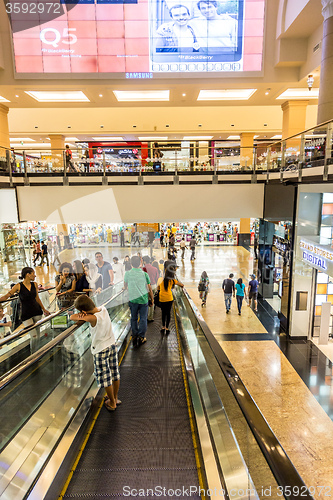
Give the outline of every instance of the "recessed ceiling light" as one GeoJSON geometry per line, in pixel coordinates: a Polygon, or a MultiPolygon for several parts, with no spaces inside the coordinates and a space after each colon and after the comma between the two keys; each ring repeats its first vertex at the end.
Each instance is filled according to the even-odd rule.
{"type": "Polygon", "coordinates": [[[164,90],[130,91],[118,91],[114,90],[113,92],[115,96],[118,101],[169,101],[169,90],[164,90]]]}
{"type": "Polygon", "coordinates": [[[108,137],[104,136],[105,137],[94,137],[92,138],[96,141],[103,142],[118,141],[122,141],[124,140],[123,137],[111,137],[113,136],[108,137]]]}
{"type": "Polygon", "coordinates": [[[9,100],[1,96],[0,97],[0,102],[11,102],[9,100]]]}
{"type": "Polygon", "coordinates": [[[160,137],[139,137],[137,138],[141,141],[163,141],[168,139],[168,136],[162,136],[160,137]]]}
{"type": "Polygon", "coordinates": [[[35,142],[35,140],[30,138],[18,138],[14,137],[16,138],[10,138],[10,142],[35,142]]]}
{"type": "Polygon", "coordinates": [[[210,140],[214,137],[212,136],[185,136],[184,135],[183,140],[210,140]]]}
{"type": "Polygon", "coordinates": [[[99,97],[103,97],[103,95],[101,94],[99,94],[99,97]]]}
{"type": "Polygon", "coordinates": [[[226,138],[230,140],[240,139],[240,136],[238,135],[231,135],[226,138]]]}
{"type": "Polygon", "coordinates": [[[319,90],[318,88],[314,88],[310,91],[306,88],[289,88],[281,94],[276,98],[277,100],[282,99],[318,99],[319,95],[319,90]]]}
{"type": "Polygon", "coordinates": [[[16,98],[19,98],[19,95],[15,95],[16,98]]]}
{"type": "Polygon", "coordinates": [[[39,102],[90,102],[87,96],[81,91],[25,91],[26,95],[27,94],[39,102]]]}
{"type": "Polygon", "coordinates": [[[79,141],[79,139],[75,137],[67,137],[66,136],[65,141],[79,141]]]}
{"type": "Polygon", "coordinates": [[[186,93],[183,93],[182,96],[185,97],[186,95],[186,93]]]}
{"type": "Polygon", "coordinates": [[[197,99],[198,101],[207,100],[247,100],[255,93],[257,89],[228,89],[224,90],[201,90],[197,99]]]}

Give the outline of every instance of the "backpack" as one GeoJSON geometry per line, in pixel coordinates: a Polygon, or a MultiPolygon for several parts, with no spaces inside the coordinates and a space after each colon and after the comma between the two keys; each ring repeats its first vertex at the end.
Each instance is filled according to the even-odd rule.
{"type": "Polygon", "coordinates": [[[205,282],[201,281],[200,281],[198,286],[198,290],[199,292],[204,291],[206,290],[206,286],[205,282]]]}

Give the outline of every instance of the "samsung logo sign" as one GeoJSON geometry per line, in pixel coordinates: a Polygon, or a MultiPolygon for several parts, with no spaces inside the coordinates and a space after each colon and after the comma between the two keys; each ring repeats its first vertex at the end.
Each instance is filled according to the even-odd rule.
{"type": "Polygon", "coordinates": [[[309,253],[305,251],[303,251],[303,260],[308,262],[320,268],[321,270],[326,271],[327,271],[327,267],[325,259],[318,257],[309,253]]]}

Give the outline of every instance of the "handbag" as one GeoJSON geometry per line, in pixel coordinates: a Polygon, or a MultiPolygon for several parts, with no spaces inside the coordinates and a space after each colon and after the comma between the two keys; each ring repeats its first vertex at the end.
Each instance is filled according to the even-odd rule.
{"type": "Polygon", "coordinates": [[[154,304],[156,307],[160,307],[159,294],[159,290],[156,290],[156,291],[154,295],[154,304]]]}

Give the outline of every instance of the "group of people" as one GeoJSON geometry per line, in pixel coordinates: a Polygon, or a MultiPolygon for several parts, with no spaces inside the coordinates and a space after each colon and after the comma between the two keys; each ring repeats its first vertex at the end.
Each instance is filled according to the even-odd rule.
{"type": "Polygon", "coordinates": [[[259,284],[256,278],[255,274],[252,274],[248,285],[248,289],[247,291],[245,285],[243,282],[242,278],[239,278],[236,283],[236,285],[233,279],[234,276],[232,272],[227,279],[225,279],[222,284],[222,288],[224,293],[225,306],[227,315],[230,311],[232,301],[232,297],[236,297],[238,312],[239,315],[241,315],[241,311],[244,298],[250,300],[248,305],[250,308],[253,301],[254,311],[257,312],[257,306],[258,288],[259,284]]]}
{"type": "Polygon", "coordinates": [[[33,258],[33,265],[36,266],[36,265],[41,266],[46,260],[46,265],[49,266],[50,264],[49,256],[50,258],[50,251],[52,255],[52,262],[54,266],[56,262],[60,265],[61,263],[59,257],[59,253],[58,246],[56,242],[54,242],[50,239],[46,241],[42,240],[36,240],[32,239],[30,243],[32,248],[33,258]],[[37,264],[38,258],[39,260],[39,264],[37,264]]]}

